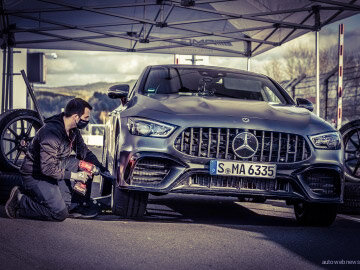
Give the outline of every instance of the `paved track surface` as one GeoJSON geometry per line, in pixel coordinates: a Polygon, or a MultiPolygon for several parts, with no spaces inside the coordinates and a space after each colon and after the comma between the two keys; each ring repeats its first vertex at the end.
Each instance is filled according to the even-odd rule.
{"type": "Polygon", "coordinates": [[[84,220],[68,219],[61,223],[17,219],[12,220],[5,217],[4,207],[0,206],[0,269],[198,269],[290,269],[320,269],[332,267],[321,262],[326,261],[348,269],[357,267],[350,266],[348,261],[360,261],[359,245],[360,241],[360,217],[341,215],[331,228],[297,227],[291,208],[278,201],[269,201],[265,204],[238,202],[233,198],[173,194],[159,197],[150,197],[147,216],[142,220],[124,220],[110,214],[103,214],[92,220],[84,220]]]}
{"type": "MultiPolygon", "coordinates": [[[[268,201],[264,204],[244,202],[239,203],[233,198],[172,194],[159,197],[151,196],[146,215],[143,220],[123,220],[113,215],[104,213],[93,220],[84,220],[68,219],[60,223],[18,219],[14,220],[6,218],[4,207],[0,205],[0,269],[155,269],[222,269],[320,269],[329,268],[360,269],[360,216],[339,215],[334,224],[330,228],[297,227],[292,208],[279,201],[268,201]],[[359,263],[353,266],[349,263],[359,263]],[[324,261],[332,264],[323,264],[324,261]]],[[[101,159],[101,148],[92,148],[95,154],[101,159]]],[[[94,183],[93,195],[97,197],[98,183],[94,183]]]]}

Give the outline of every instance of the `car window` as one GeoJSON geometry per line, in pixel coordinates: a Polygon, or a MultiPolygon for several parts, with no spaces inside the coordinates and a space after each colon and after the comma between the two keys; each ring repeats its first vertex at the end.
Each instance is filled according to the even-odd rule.
{"type": "Polygon", "coordinates": [[[138,81],[136,81],[133,87],[128,95],[128,100],[130,100],[133,96],[135,92],[135,89],[137,85],[138,81]]]}
{"type": "Polygon", "coordinates": [[[164,94],[213,96],[250,100],[263,101],[273,103],[285,104],[286,100],[277,87],[266,77],[233,72],[227,72],[219,70],[195,68],[177,67],[156,67],[151,69],[145,84],[143,93],[148,96],[164,94]]]}
{"type": "Polygon", "coordinates": [[[153,68],[150,72],[147,79],[144,89],[145,89],[145,93],[150,94],[163,94],[178,93],[178,89],[180,88],[179,81],[177,78],[177,74],[178,75],[174,69],[164,68],[153,68]]]}
{"type": "Polygon", "coordinates": [[[262,90],[262,94],[265,100],[269,102],[274,103],[281,104],[282,102],[279,97],[275,95],[273,91],[268,87],[267,86],[263,86],[262,90]]]}

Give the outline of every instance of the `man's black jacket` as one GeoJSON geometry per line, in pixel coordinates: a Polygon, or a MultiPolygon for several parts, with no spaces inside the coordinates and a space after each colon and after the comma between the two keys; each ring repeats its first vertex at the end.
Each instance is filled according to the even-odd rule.
{"type": "Polygon", "coordinates": [[[89,150],[84,142],[79,130],[77,128],[71,129],[68,136],[65,129],[63,118],[64,114],[63,113],[55,115],[45,120],[45,125],[38,131],[29,147],[24,160],[20,169],[21,174],[32,175],[37,178],[49,178],[59,180],[70,178],[70,172],[69,168],[77,168],[79,160],[84,160],[92,163],[99,167],[103,170],[104,168],[93,153],[89,150]],[[70,156],[73,150],[76,154],[76,158],[70,156]]]}

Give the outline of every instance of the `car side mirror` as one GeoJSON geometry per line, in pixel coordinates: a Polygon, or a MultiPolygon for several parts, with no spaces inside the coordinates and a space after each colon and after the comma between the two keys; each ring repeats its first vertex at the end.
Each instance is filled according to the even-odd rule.
{"type": "Polygon", "coordinates": [[[116,99],[121,98],[122,102],[125,98],[126,101],[126,98],[129,92],[129,85],[125,84],[121,84],[119,85],[115,85],[111,86],[108,90],[108,97],[114,99],[116,99]]]}
{"type": "Polygon", "coordinates": [[[307,109],[312,112],[314,109],[313,103],[310,101],[306,99],[301,98],[297,98],[296,101],[298,107],[301,107],[307,109]]]}

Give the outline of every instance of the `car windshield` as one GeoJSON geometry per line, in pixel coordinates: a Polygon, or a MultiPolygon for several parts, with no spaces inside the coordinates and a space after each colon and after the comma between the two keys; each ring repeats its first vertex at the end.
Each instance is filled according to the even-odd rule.
{"type": "Polygon", "coordinates": [[[157,95],[167,95],[171,94],[182,95],[214,96],[250,100],[262,101],[281,104],[286,104],[286,100],[272,81],[265,77],[225,71],[220,70],[184,67],[155,67],[151,69],[144,87],[143,94],[150,96],[157,95]]]}

